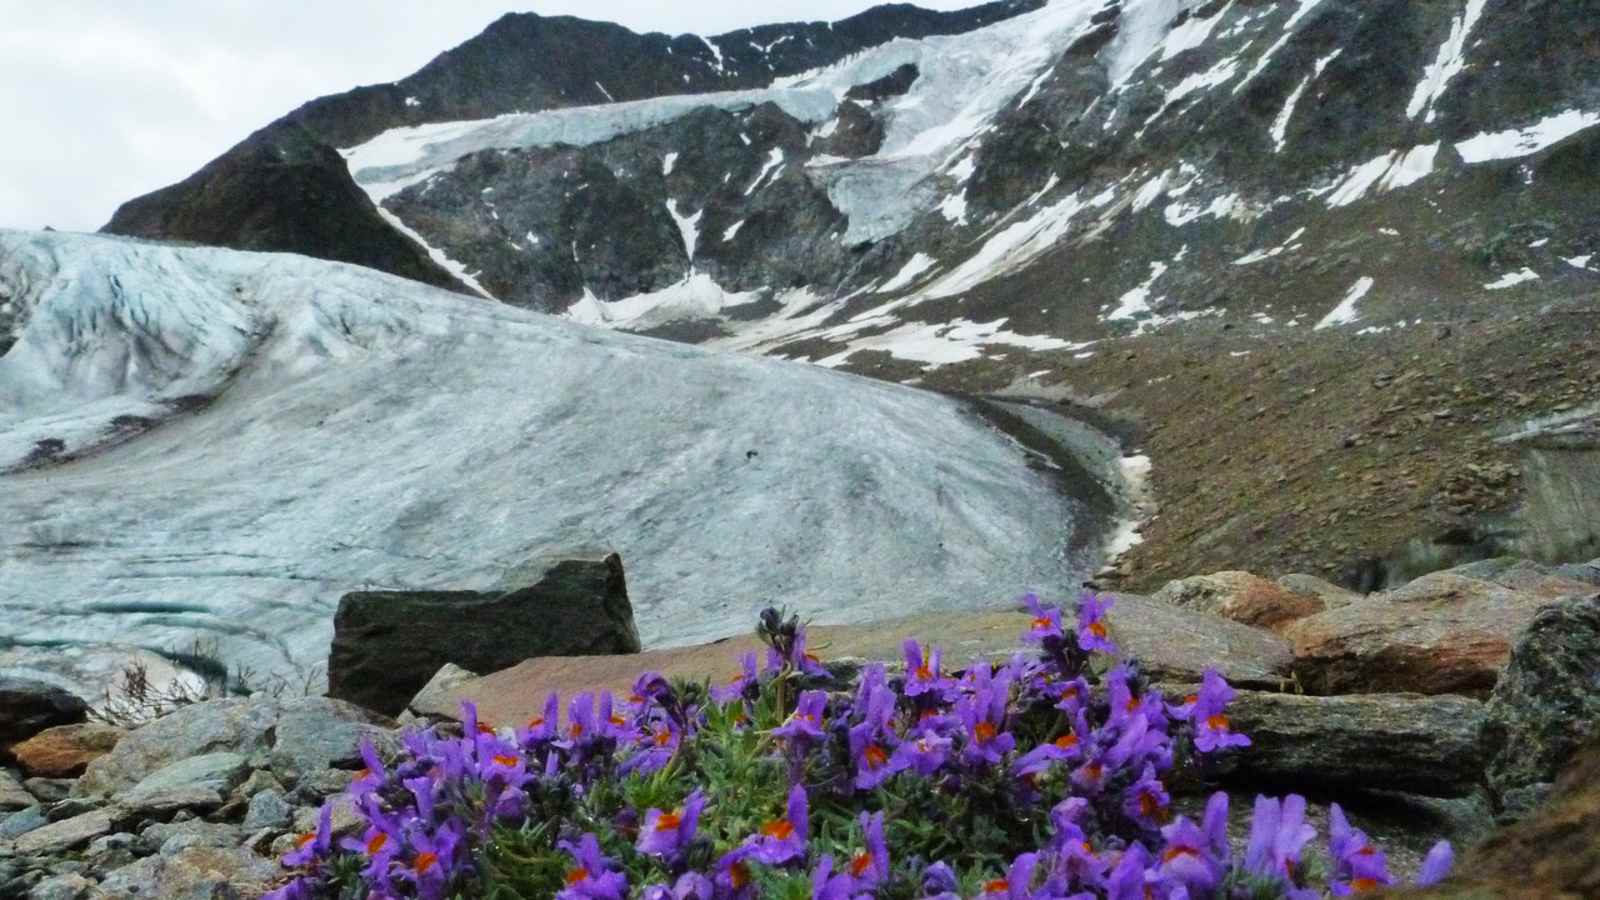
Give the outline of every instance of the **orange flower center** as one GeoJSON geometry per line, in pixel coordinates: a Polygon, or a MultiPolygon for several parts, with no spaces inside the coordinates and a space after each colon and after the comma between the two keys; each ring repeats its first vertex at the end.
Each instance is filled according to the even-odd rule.
{"type": "Polygon", "coordinates": [[[1059,749],[1066,750],[1071,749],[1079,744],[1079,738],[1073,733],[1069,733],[1056,739],[1054,743],[1059,749]]]}
{"type": "Polygon", "coordinates": [[[580,736],[585,732],[582,723],[574,722],[570,725],[569,732],[572,737],[576,737],[580,736]]]}
{"type": "Polygon", "coordinates": [[[1193,706],[1197,704],[1199,699],[1198,694],[1190,694],[1185,697],[1183,701],[1183,706],[1193,706]]]}
{"type": "Polygon", "coordinates": [[[1089,779],[1093,781],[1098,781],[1102,778],[1104,769],[1102,764],[1098,762],[1088,764],[1085,770],[1089,779]]]}
{"type": "Polygon", "coordinates": [[[494,730],[492,726],[485,722],[480,721],[476,727],[479,733],[492,735],[494,734],[494,730]]]}
{"type": "Polygon", "coordinates": [[[316,833],[306,833],[295,837],[295,848],[302,848],[316,839],[316,833]]]}
{"type": "Polygon", "coordinates": [[[1043,617],[1038,617],[1032,620],[1032,630],[1037,631],[1048,630],[1054,625],[1049,618],[1043,617]]]}
{"type": "Polygon", "coordinates": [[[785,818],[765,823],[761,828],[761,834],[781,840],[786,840],[795,832],[795,826],[785,818]]]}
{"type": "Polygon", "coordinates": [[[504,767],[515,767],[519,761],[517,757],[504,754],[497,754],[492,759],[493,762],[504,767]]]}
{"type": "Polygon", "coordinates": [[[613,714],[609,720],[612,725],[620,727],[626,725],[626,719],[618,715],[613,714]]]}
{"type": "Polygon", "coordinates": [[[545,718],[541,716],[532,717],[528,722],[528,728],[541,728],[545,723],[545,718]]]}
{"type": "Polygon", "coordinates": [[[363,780],[371,777],[373,773],[370,768],[364,768],[358,772],[356,776],[356,780],[363,780]]]}
{"type": "Polygon", "coordinates": [[[1108,633],[1106,626],[1102,622],[1096,621],[1088,624],[1088,629],[1092,635],[1098,638],[1105,638],[1108,633]]]}
{"type": "Polygon", "coordinates": [[[1135,711],[1139,708],[1140,702],[1140,698],[1136,697],[1130,697],[1125,707],[1126,711],[1131,712],[1135,711]]]}
{"type": "Polygon", "coordinates": [[[924,681],[932,680],[934,676],[928,664],[924,661],[914,672],[915,677],[919,680],[924,681]]]}
{"type": "Polygon", "coordinates": [[[425,851],[418,854],[414,862],[414,869],[419,875],[424,874],[438,862],[438,856],[434,853],[425,851]]]}
{"type": "Polygon", "coordinates": [[[995,726],[988,722],[979,722],[974,729],[975,736],[980,743],[987,743],[994,739],[997,734],[997,730],[995,726]]]}
{"type": "Polygon", "coordinates": [[[1140,813],[1147,818],[1156,818],[1166,809],[1156,796],[1147,792],[1140,792],[1138,803],[1140,813]]]}
{"type": "Polygon", "coordinates": [[[1372,878],[1363,877],[1354,879],[1351,883],[1351,888],[1356,892],[1368,892],[1376,890],[1379,886],[1379,882],[1372,878]]]}
{"type": "Polygon", "coordinates": [[[863,852],[855,857],[852,861],[850,868],[852,876],[859,878],[864,872],[872,866],[874,859],[871,853],[867,852],[863,852]]]}
{"type": "Polygon", "coordinates": [[[747,885],[750,881],[750,873],[748,867],[742,862],[737,862],[730,866],[729,871],[729,877],[732,887],[737,890],[747,885]]]}
{"type": "Polygon", "coordinates": [[[994,893],[1005,892],[1009,890],[1009,882],[1005,879],[995,879],[985,883],[983,890],[987,893],[994,893]]]}
{"type": "Polygon", "coordinates": [[[869,744],[865,750],[863,755],[870,768],[875,769],[884,766],[888,761],[888,756],[885,750],[877,744],[869,744]]]}
{"type": "Polygon", "coordinates": [[[636,705],[645,702],[645,698],[637,693],[631,693],[628,698],[629,702],[636,705]]]}
{"type": "Polygon", "coordinates": [[[384,833],[380,832],[370,839],[366,846],[366,850],[369,856],[374,855],[381,851],[388,841],[388,836],[384,833]]]}
{"type": "Polygon", "coordinates": [[[1229,719],[1224,715],[1218,713],[1207,718],[1206,723],[1210,729],[1218,731],[1228,731],[1230,726],[1229,719]]]}
{"type": "Polygon", "coordinates": [[[665,728],[661,728],[656,731],[654,738],[655,744],[659,747],[664,747],[670,743],[672,736],[670,730],[665,728]]]}
{"type": "Polygon", "coordinates": [[[568,872],[565,877],[565,881],[569,886],[587,880],[591,875],[585,867],[578,867],[568,872]]]}
{"type": "Polygon", "coordinates": [[[681,813],[677,812],[664,812],[659,817],[655,827],[657,831],[668,831],[675,830],[681,826],[681,813]]]}
{"type": "Polygon", "coordinates": [[[1169,863],[1184,856],[1199,857],[1198,849],[1180,845],[1171,847],[1164,851],[1162,857],[1163,863],[1169,863]]]}

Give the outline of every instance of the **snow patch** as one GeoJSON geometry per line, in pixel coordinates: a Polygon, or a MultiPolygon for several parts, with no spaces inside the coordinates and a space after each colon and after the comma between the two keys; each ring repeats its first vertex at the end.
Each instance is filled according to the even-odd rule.
{"type": "Polygon", "coordinates": [[[967,225],[968,204],[964,192],[949,194],[942,200],[938,208],[941,214],[949,221],[958,225],[967,225]]]}
{"type": "Polygon", "coordinates": [[[1374,189],[1384,192],[1405,187],[1423,179],[1432,173],[1440,144],[1416,146],[1406,151],[1392,151],[1355,168],[1343,179],[1335,184],[1325,201],[1330,208],[1343,207],[1359,201],[1374,189]]]}
{"type": "Polygon", "coordinates": [[[1297,0],[1298,6],[1285,23],[1281,37],[1258,59],[1257,63],[1232,91],[1236,95],[1245,89],[1259,74],[1265,70],[1279,50],[1293,37],[1296,26],[1322,2],[1322,0],[1297,0]]]}
{"type": "Polygon", "coordinates": [[[450,258],[441,250],[429,244],[423,236],[409,226],[395,213],[380,205],[375,207],[380,216],[392,227],[421,246],[427,253],[431,259],[485,299],[496,300],[494,296],[477,281],[475,275],[467,272],[465,265],[450,258]]]}
{"type": "Polygon", "coordinates": [[[918,252],[911,257],[897,273],[887,282],[877,289],[876,293],[891,293],[909,286],[938,263],[935,259],[925,254],[918,252]]]}
{"type": "Polygon", "coordinates": [[[1243,266],[1258,263],[1294,250],[1298,249],[1297,241],[1307,232],[1307,227],[1300,227],[1284,242],[1278,246],[1253,252],[1233,261],[1233,265],[1243,266]]]}
{"type": "Polygon", "coordinates": [[[749,197],[767,180],[768,175],[783,164],[785,156],[783,149],[775,147],[770,152],[768,158],[756,178],[744,192],[744,196],[749,197]]]}
{"type": "Polygon", "coordinates": [[[1357,304],[1369,293],[1375,284],[1375,280],[1370,277],[1362,277],[1350,288],[1343,300],[1314,326],[1314,330],[1323,330],[1330,327],[1349,324],[1358,320],[1357,304]]]}
{"type": "Polygon", "coordinates": [[[1150,312],[1149,297],[1154,284],[1168,269],[1167,264],[1158,261],[1150,263],[1150,276],[1139,286],[1130,290],[1122,295],[1115,310],[1105,317],[1105,321],[1115,321],[1132,319],[1141,314],[1150,312]]]}
{"type": "Polygon", "coordinates": [[[1508,273],[1493,282],[1484,284],[1484,288],[1490,290],[1505,290],[1527,282],[1540,280],[1540,276],[1531,269],[1524,267],[1520,271],[1508,273]]]}
{"type": "Polygon", "coordinates": [[[725,229],[722,235],[722,240],[724,243],[732,241],[745,224],[747,220],[741,219],[725,229]]]}
{"type": "Polygon", "coordinates": [[[1466,163],[1471,164],[1524,157],[1541,151],[1577,133],[1600,123],[1600,112],[1584,112],[1577,109],[1569,109],[1525,128],[1478,135],[1455,145],[1458,152],[1466,163]]]}
{"type": "Polygon", "coordinates": [[[684,215],[678,211],[676,200],[668,199],[665,204],[668,211],[678,228],[682,237],[687,257],[692,266],[695,255],[699,236],[699,224],[703,217],[705,210],[700,210],[691,215],[684,215]]]}
{"type": "Polygon", "coordinates": [[[1574,268],[1582,269],[1586,269],[1594,256],[1592,255],[1585,255],[1569,258],[1562,260],[1574,268]]]}
{"type": "Polygon", "coordinates": [[[1408,104],[1406,112],[1408,118],[1414,119],[1426,111],[1425,122],[1431,123],[1436,119],[1435,103],[1445,92],[1451,80],[1464,69],[1468,38],[1482,16],[1487,5],[1487,0],[1465,0],[1465,7],[1461,15],[1453,17],[1450,33],[1440,47],[1436,60],[1427,67],[1408,104]]]}
{"type": "Polygon", "coordinates": [[[676,163],[680,156],[679,152],[669,152],[663,157],[662,166],[662,176],[670,176],[675,169],[676,163]]]}

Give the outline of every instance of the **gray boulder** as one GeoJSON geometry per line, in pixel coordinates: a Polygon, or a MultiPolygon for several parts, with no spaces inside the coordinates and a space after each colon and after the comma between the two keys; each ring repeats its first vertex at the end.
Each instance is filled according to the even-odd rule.
{"type": "Polygon", "coordinates": [[[155,897],[164,900],[215,900],[261,896],[280,878],[281,870],[277,863],[243,849],[192,846],[170,855],[151,856],[110,873],[101,884],[97,900],[148,900],[155,897]]]}
{"type": "Polygon", "coordinates": [[[89,896],[96,886],[95,882],[81,875],[74,873],[68,873],[47,879],[34,886],[28,894],[28,900],[80,900],[89,896]]]}
{"type": "Polygon", "coordinates": [[[1231,780],[1282,786],[1303,791],[1327,789],[1336,792],[1386,789],[1443,797],[1467,796],[1480,784],[1484,764],[1477,739],[1485,704],[1464,697],[1381,694],[1322,697],[1242,691],[1228,711],[1234,729],[1252,738],[1252,747],[1220,756],[1215,771],[1231,780]]]}
{"type": "MultiPolygon", "coordinates": [[[[207,702],[186,707],[130,733],[111,753],[92,762],[73,790],[75,796],[104,797],[128,790],[158,771],[194,757],[225,753],[247,761],[259,754],[281,779],[342,765],[357,766],[359,742],[368,737],[379,743],[389,742],[392,722],[350,704],[318,697],[282,701],[270,698],[237,698],[207,702]]],[[[224,796],[237,779],[220,790],[224,796]]]]}
{"type": "Polygon", "coordinates": [[[295,811],[280,791],[268,789],[255,794],[250,800],[242,826],[245,831],[251,832],[266,828],[279,829],[289,826],[295,811]]]}
{"type": "Polygon", "coordinates": [[[10,746],[26,740],[50,727],[79,723],[87,719],[88,706],[82,699],[54,685],[32,680],[0,676],[0,757],[8,756],[10,746]]]}
{"type": "Polygon", "coordinates": [[[476,672],[494,672],[536,657],[636,653],[641,649],[620,557],[612,555],[578,559],[540,558],[516,570],[501,590],[488,592],[451,591],[365,592],[347,594],[340,600],[328,665],[329,695],[390,715],[398,715],[444,664],[452,663],[476,672]]]}
{"type": "Polygon", "coordinates": [[[38,802],[9,771],[0,768],[0,814],[14,811],[34,805],[38,802]]]}
{"type": "Polygon", "coordinates": [[[1491,695],[1482,732],[1487,781],[1496,803],[1510,817],[1519,817],[1540,804],[1558,774],[1583,744],[1600,734],[1600,595],[1569,599],[1540,611],[1514,646],[1511,661],[1491,695]]]}

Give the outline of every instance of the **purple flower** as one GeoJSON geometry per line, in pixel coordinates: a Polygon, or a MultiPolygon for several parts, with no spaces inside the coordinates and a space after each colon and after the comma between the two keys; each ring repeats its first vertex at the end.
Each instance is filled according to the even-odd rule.
{"type": "Polygon", "coordinates": [[[542,749],[557,738],[559,722],[559,696],[552,692],[547,697],[542,713],[531,717],[525,727],[519,730],[517,736],[519,745],[529,751],[542,749]]]}
{"type": "Polygon", "coordinates": [[[1418,875],[1417,886],[1430,886],[1444,880],[1449,874],[1454,862],[1453,848],[1448,841],[1440,841],[1432,847],[1425,858],[1418,875]]]}
{"type": "Polygon", "coordinates": [[[945,862],[936,862],[924,869],[921,878],[921,884],[924,900],[961,900],[958,893],[960,884],[953,870],[945,862]]]}
{"type": "Polygon", "coordinates": [[[732,678],[726,685],[711,688],[711,697],[718,703],[726,703],[741,699],[755,699],[750,696],[753,687],[759,684],[759,676],[755,652],[747,652],[741,656],[741,673],[732,678]]]}
{"type": "Polygon", "coordinates": [[[849,867],[849,873],[858,889],[871,890],[888,879],[890,863],[888,849],[884,835],[883,812],[870,815],[862,813],[859,820],[865,839],[865,849],[853,858],[849,867]]]}
{"type": "Polygon", "coordinates": [[[756,896],[756,887],[746,861],[755,853],[755,842],[751,841],[725,854],[718,860],[713,881],[716,888],[718,900],[747,900],[756,896]]]}
{"type": "Polygon", "coordinates": [[[1034,896],[1031,887],[1039,856],[1032,853],[1026,853],[1017,857],[1010,866],[1004,878],[995,879],[985,883],[979,898],[1006,898],[1006,900],[1028,900],[1034,896]]]}
{"type": "Polygon", "coordinates": [[[1292,794],[1282,800],[1261,796],[1257,797],[1245,860],[1245,869],[1264,877],[1280,879],[1294,886],[1300,864],[1300,852],[1304,845],[1315,837],[1315,829],[1304,820],[1306,802],[1304,797],[1292,794]]]}
{"type": "Polygon", "coordinates": [[[923,777],[930,777],[939,771],[948,760],[952,744],[951,739],[935,734],[924,734],[901,742],[895,751],[891,763],[898,772],[909,768],[923,777]]]}
{"type": "Polygon", "coordinates": [[[462,827],[458,822],[448,822],[432,835],[422,832],[413,835],[412,842],[415,852],[408,865],[401,873],[401,878],[412,883],[420,900],[443,900],[457,869],[457,852],[464,839],[462,827]]]}
{"type": "Polygon", "coordinates": [[[1147,881],[1149,874],[1148,870],[1153,860],[1142,844],[1136,842],[1129,845],[1124,851],[1107,879],[1106,890],[1106,900],[1144,900],[1149,895],[1147,881]]]}
{"type": "Polygon", "coordinates": [[[1102,598],[1091,592],[1085,592],[1080,598],[1078,613],[1078,621],[1077,634],[1079,646],[1085,652],[1099,651],[1113,656],[1118,652],[1115,645],[1109,638],[1109,629],[1104,616],[1115,604],[1115,598],[1108,595],[1102,598]]]}
{"type": "Polygon", "coordinates": [[[831,855],[823,855],[811,875],[813,900],[849,900],[854,891],[854,883],[848,875],[841,874],[833,875],[833,859],[831,855]]]}
{"type": "Polygon", "coordinates": [[[1200,752],[1208,753],[1232,747],[1250,746],[1252,742],[1247,736],[1234,732],[1230,721],[1224,710],[1235,696],[1235,692],[1215,669],[1208,669],[1204,676],[1202,686],[1194,704],[1188,715],[1195,727],[1195,746],[1200,752]]]}
{"type": "Polygon", "coordinates": [[[1181,884],[1193,894],[1207,896],[1219,883],[1223,875],[1224,863],[1218,856],[1208,835],[1185,817],[1181,817],[1161,830],[1165,844],[1159,860],[1159,874],[1170,883],[1181,884]]]}
{"type": "Polygon", "coordinates": [[[938,702],[945,702],[949,691],[954,687],[954,681],[945,677],[941,672],[942,652],[939,647],[923,648],[915,639],[906,639],[903,647],[906,666],[906,682],[904,692],[907,697],[919,697],[926,695],[938,702]]]}
{"type": "Polygon", "coordinates": [[[647,888],[643,895],[644,900],[713,900],[715,891],[712,881],[700,873],[691,871],[681,875],[671,888],[664,884],[656,885],[647,888]]]}
{"type": "Polygon", "coordinates": [[[324,804],[319,815],[318,826],[314,832],[300,835],[296,838],[295,849],[284,855],[281,861],[285,867],[300,867],[325,858],[332,850],[331,816],[332,812],[332,800],[324,804]]]}
{"type": "Polygon", "coordinates": [[[1020,777],[1036,776],[1052,768],[1057,764],[1074,762],[1084,757],[1083,735],[1089,734],[1090,730],[1085,715],[1080,711],[1076,717],[1077,723],[1073,729],[1051,741],[1042,743],[1014,762],[1014,773],[1020,777]]]}
{"type": "Polygon", "coordinates": [[[1330,891],[1337,896],[1369,891],[1394,883],[1388,869],[1385,854],[1374,846],[1364,832],[1351,826],[1339,804],[1333,803],[1330,809],[1329,851],[1334,861],[1329,882],[1330,891]]]}
{"type": "Polygon", "coordinates": [[[662,857],[677,857],[694,841],[700,816],[707,802],[702,790],[696,789],[686,800],[682,808],[670,812],[652,808],[647,811],[638,835],[637,846],[641,853],[662,857]]]}
{"type": "Polygon", "coordinates": [[[304,877],[297,878],[278,888],[263,895],[262,900],[316,900],[321,890],[321,884],[315,879],[304,877]]]}
{"type": "Polygon", "coordinates": [[[1042,604],[1037,594],[1030,592],[1022,598],[1033,618],[1028,629],[1022,636],[1022,640],[1032,643],[1040,643],[1048,639],[1058,639],[1063,637],[1061,613],[1057,606],[1042,604]]]}
{"type": "Polygon", "coordinates": [[[627,879],[623,873],[615,870],[613,861],[601,854],[596,836],[592,833],[584,833],[576,846],[569,841],[561,841],[558,846],[573,857],[575,864],[566,874],[566,888],[556,895],[559,900],[623,900],[627,891],[627,879]]]}
{"type": "Polygon", "coordinates": [[[876,687],[868,699],[863,722],[849,729],[848,738],[852,759],[856,767],[855,787],[864,790],[874,789],[906,766],[891,755],[899,741],[889,726],[897,699],[894,691],[886,687],[876,687]]]}
{"type": "MultiPolygon", "coordinates": [[[[962,751],[962,761],[971,766],[996,765],[1015,747],[1015,737],[1004,730],[1009,684],[1004,679],[991,683],[985,674],[977,678],[980,685],[973,695],[962,699],[957,705],[957,714],[963,724],[967,739],[962,751]]],[[[983,664],[978,671],[985,671],[988,664],[983,664]]]]}
{"type": "Polygon", "coordinates": [[[751,855],[758,860],[769,865],[781,865],[800,859],[805,855],[809,834],[808,797],[804,785],[797,785],[790,791],[785,817],[762,824],[759,836],[753,836],[747,844],[754,850],[751,855]]]}
{"type": "Polygon", "coordinates": [[[1157,778],[1154,766],[1146,764],[1139,779],[1125,790],[1123,810],[1128,817],[1146,830],[1157,830],[1170,819],[1170,796],[1164,788],[1163,782],[1157,778]]]}

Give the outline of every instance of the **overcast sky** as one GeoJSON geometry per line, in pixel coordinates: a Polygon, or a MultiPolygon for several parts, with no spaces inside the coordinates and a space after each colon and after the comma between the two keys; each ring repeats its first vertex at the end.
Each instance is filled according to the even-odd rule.
{"type": "MultiPolygon", "coordinates": [[[[842,18],[874,5],[873,0],[696,0],[674,3],[651,0],[160,0],[0,0],[0,227],[94,230],[106,223],[120,202],[182,179],[253,131],[307,100],[360,85],[398,80],[469,37],[506,12],[524,11],[616,21],[639,31],[717,33],[769,22],[842,18]]],[[[919,0],[921,6],[955,10],[978,0],[919,0]]]]}

